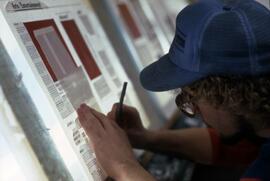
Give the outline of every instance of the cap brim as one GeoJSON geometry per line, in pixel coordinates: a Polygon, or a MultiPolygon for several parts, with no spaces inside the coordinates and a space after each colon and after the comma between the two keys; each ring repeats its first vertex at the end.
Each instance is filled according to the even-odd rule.
{"type": "Polygon", "coordinates": [[[143,87],[148,90],[152,91],[156,91],[158,92],[172,90],[174,89],[183,87],[192,83],[206,76],[204,74],[200,74],[196,72],[191,72],[184,69],[182,69],[175,64],[170,60],[169,54],[166,54],[157,61],[144,68],[140,74],[140,80],[143,87]]]}

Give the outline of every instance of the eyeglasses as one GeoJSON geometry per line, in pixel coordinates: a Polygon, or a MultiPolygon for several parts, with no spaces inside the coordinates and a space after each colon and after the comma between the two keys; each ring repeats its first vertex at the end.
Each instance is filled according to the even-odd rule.
{"type": "Polygon", "coordinates": [[[191,100],[191,95],[183,91],[181,91],[181,93],[176,96],[175,102],[180,111],[184,114],[189,117],[195,117],[195,116],[197,112],[196,110],[197,110],[195,105],[191,100]]]}

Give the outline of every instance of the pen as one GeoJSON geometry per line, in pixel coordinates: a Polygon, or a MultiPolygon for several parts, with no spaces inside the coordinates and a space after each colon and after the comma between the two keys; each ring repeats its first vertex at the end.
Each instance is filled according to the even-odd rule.
{"type": "Polygon", "coordinates": [[[122,110],[124,99],[126,93],[127,85],[129,83],[125,82],[124,82],[122,90],[120,97],[119,103],[117,108],[116,115],[116,121],[118,121],[118,123],[121,123],[122,119],[123,110],[122,110]]]}

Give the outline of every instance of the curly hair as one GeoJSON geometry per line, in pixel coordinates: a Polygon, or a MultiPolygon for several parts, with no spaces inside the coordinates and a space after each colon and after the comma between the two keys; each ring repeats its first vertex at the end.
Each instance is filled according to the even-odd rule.
{"type": "Polygon", "coordinates": [[[234,77],[212,76],[202,79],[196,82],[189,86],[184,87],[181,91],[191,93],[190,101],[197,101],[202,98],[206,100],[213,106],[224,109],[232,113],[238,120],[245,121],[248,123],[256,130],[264,128],[270,128],[270,74],[265,76],[257,77],[234,77]]]}

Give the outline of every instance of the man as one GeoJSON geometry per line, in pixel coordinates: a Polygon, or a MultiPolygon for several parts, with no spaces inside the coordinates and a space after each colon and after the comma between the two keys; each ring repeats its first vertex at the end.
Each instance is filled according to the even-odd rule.
{"type": "Polygon", "coordinates": [[[175,37],[168,54],[144,69],[141,74],[141,83],[147,89],[153,91],[163,91],[175,89],[179,89],[179,93],[176,98],[176,102],[181,111],[191,116],[200,116],[210,128],[195,128],[180,130],[154,131],[143,128],[139,114],[135,108],[125,106],[124,111],[123,124],[117,124],[114,117],[117,106],[116,104],[107,117],[83,104],[78,110],[79,119],[88,136],[101,166],[108,175],[119,181],[151,181],[156,180],[141,167],[135,159],[131,147],[147,149],[153,151],[183,155],[195,161],[208,164],[249,165],[241,180],[270,181],[270,79],[270,13],[266,8],[252,0],[225,1],[226,3],[220,0],[205,0],[189,6],[179,13],[176,23],[177,25],[175,37]]]}

